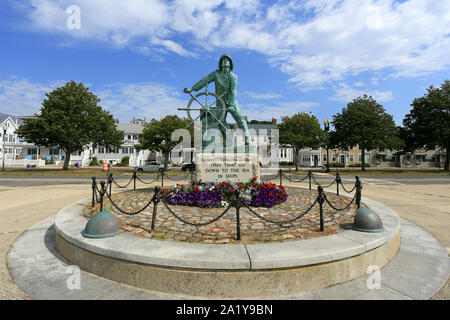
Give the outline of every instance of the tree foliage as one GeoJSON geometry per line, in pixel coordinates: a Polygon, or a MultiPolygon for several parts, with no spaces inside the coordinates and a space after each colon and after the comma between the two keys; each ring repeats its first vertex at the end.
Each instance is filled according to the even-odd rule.
{"type": "Polygon", "coordinates": [[[304,148],[319,148],[325,138],[325,133],[321,128],[318,119],[313,115],[306,113],[298,113],[290,117],[281,117],[282,122],[278,125],[279,133],[279,142],[283,145],[288,145],[292,147],[294,152],[294,160],[297,171],[298,169],[298,163],[297,159],[299,151],[304,148]]]}
{"type": "Polygon", "coordinates": [[[398,135],[398,131],[392,116],[386,113],[382,105],[378,104],[371,96],[364,95],[363,97],[358,97],[351,102],[347,104],[347,108],[343,108],[341,112],[333,116],[333,123],[335,130],[332,136],[332,140],[333,144],[342,149],[348,149],[354,146],[358,145],[362,152],[362,170],[365,170],[365,150],[380,149],[390,149],[402,147],[402,142],[398,135]]]}
{"type": "Polygon", "coordinates": [[[450,149],[450,80],[445,80],[441,87],[437,88],[430,86],[427,90],[428,92],[422,97],[414,99],[410,113],[406,115],[403,121],[404,128],[402,130],[402,134],[405,138],[408,149],[414,149],[418,147],[422,147],[428,149],[433,149],[437,146],[446,149],[446,156],[444,170],[448,171],[449,167],[450,157],[449,153],[450,149]]]}
{"type": "MultiPolygon", "coordinates": [[[[190,121],[186,118],[180,118],[176,115],[170,115],[159,120],[153,119],[148,123],[146,123],[142,132],[138,137],[139,143],[136,147],[137,150],[147,150],[160,151],[164,156],[164,164],[166,170],[168,162],[169,155],[172,149],[182,140],[172,141],[172,132],[178,129],[183,129],[187,127],[190,121]]],[[[192,139],[193,135],[191,135],[192,139]]]]}
{"type": "Polygon", "coordinates": [[[102,109],[98,104],[101,101],[81,83],[70,81],[66,85],[46,94],[46,98],[42,103],[42,107],[34,119],[26,119],[23,125],[19,127],[17,134],[26,140],[39,146],[50,147],[58,147],[66,153],[63,169],[67,170],[72,152],[80,151],[90,143],[107,147],[119,147],[123,139],[123,132],[117,130],[113,116],[109,112],[102,109]]]}

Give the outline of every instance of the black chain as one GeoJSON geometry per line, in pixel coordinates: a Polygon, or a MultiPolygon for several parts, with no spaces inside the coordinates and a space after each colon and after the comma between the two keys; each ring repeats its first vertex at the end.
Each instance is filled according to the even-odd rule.
{"type": "Polygon", "coordinates": [[[350,193],[354,191],[356,187],[356,183],[354,186],[350,191],[347,190],[343,184],[341,180],[339,182],[343,188],[345,192],[350,193]]]}
{"type": "Polygon", "coordinates": [[[184,177],[180,179],[172,178],[168,175],[163,176],[169,180],[174,181],[180,181],[187,180],[188,175],[191,175],[187,173],[186,172],[184,177]]]}
{"type": "Polygon", "coordinates": [[[124,186],[120,186],[116,181],[114,177],[112,177],[112,180],[116,186],[120,188],[124,188],[128,187],[129,183],[130,184],[134,177],[132,176],[128,183],[124,186]]]}
{"type": "Polygon", "coordinates": [[[162,201],[165,206],[172,215],[179,220],[186,224],[198,227],[203,226],[205,226],[213,223],[223,217],[229,210],[232,206],[233,205],[229,205],[225,210],[225,211],[216,217],[209,221],[204,223],[195,223],[185,220],[177,215],[176,213],[171,210],[166,201],[165,197],[162,197],[162,201]]]}
{"type": "Polygon", "coordinates": [[[308,175],[307,175],[303,178],[300,180],[294,180],[287,175],[287,174],[282,171],[282,174],[291,182],[301,182],[305,180],[307,177],[308,179],[308,175]]]}
{"type": "Polygon", "coordinates": [[[357,195],[356,193],[350,202],[346,207],[342,208],[337,208],[330,202],[325,194],[326,193],[323,193],[323,197],[328,204],[331,208],[337,211],[343,211],[349,208],[351,204],[355,201],[357,195]]]}
{"type": "Polygon", "coordinates": [[[159,172],[155,179],[149,182],[146,182],[141,179],[137,174],[136,176],[137,180],[138,180],[143,183],[146,184],[150,184],[158,180],[159,178],[159,172]]]}
{"type": "Polygon", "coordinates": [[[280,173],[277,173],[276,175],[270,178],[267,177],[263,179],[262,177],[264,176],[261,176],[261,180],[264,181],[269,181],[274,179],[280,176],[280,173]]]}
{"type": "Polygon", "coordinates": [[[244,202],[241,201],[242,204],[253,214],[259,218],[267,222],[276,224],[280,226],[291,223],[299,219],[305,215],[314,207],[317,202],[317,199],[316,199],[307,210],[298,216],[292,219],[285,221],[277,221],[268,219],[262,216],[257,213],[252,209],[244,202]]]}
{"type": "Polygon", "coordinates": [[[153,196],[147,204],[141,209],[137,211],[133,212],[127,212],[119,208],[111,198],[110,195],[109,196],[107,192],[106,194],[111,203],[117,210],[123,214],[128,215],[135,215],[142,212],[155,200],[155,196],[153,196]]]}
{"type": "Polygon", "coordinates": [[[323,188],[327,188],[334,184],[335,183],[337,178],[336,178],[329,184],[325,186],[322,186],[320,183],[319,184],[312,173],[311,176],[315,183],[316,184],[319,186],[321,186],[323,188]]]}

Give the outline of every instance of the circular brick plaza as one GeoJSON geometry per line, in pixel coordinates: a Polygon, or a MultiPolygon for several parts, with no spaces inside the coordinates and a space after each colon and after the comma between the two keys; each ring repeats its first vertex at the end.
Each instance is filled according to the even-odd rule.
{"type": "MultiPolygon", "coordinates": [[[[169,212],[161,201],[158,205],[154,232],[150,232],[153,209],[153,203],[142,212],[135,215],[128,215],[120,213],[105,196],[104,209],[109,210],[115,214],[121,232],[136,234],[145,238],[203,243],[231,243],[236,241],[236,209],[232,208],[220,219],[206,226],[192,226],[179,220],[169,212]]],[[[240,217],[241,243],[251,243],[310,239],[338,233],[349,228],[356,212],[356,207],[354,203],[346,210],[338,211],[334,210],[325,202],[323,206],[324,231],[320,232],[319,203],[317,203],[309,212],[299,219],[290,223],[279,225],[264,221],[248,211],[244,206],[240,210],[240,217]]],[[[296,187],[285,187],[289,196],[286,202],[271,208],[251,208],[261,216],[269,220],[278,221],[287,221],[297,217],[307,210],[317,198],[317,191],[296,187]]],[[[127,191],[113,194],[111,198],[118,207],[127,212],[134,212],[144,207],[154,195],[154,188],[146,188],[133,191],[127,191]]],[[[224,212],[225,208],[204,208],[170,205],[171,210],[184,220],[198,224],[208,222],[224,212]]],[[[337,208],[344,208],[351,200],[350,198],[326,192],[328,200],[337,208]]],[[[83,214],[87,219],[99,211],[99,204],[92,208],[89,203],[83,210],[83,214]]]]}

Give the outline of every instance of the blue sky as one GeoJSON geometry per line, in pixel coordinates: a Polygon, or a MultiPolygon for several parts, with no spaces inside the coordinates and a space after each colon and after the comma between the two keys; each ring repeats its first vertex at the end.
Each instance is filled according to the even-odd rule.
{"type": "Polygon", "coordinates": [[[250,119],[267,120],[300,112],[312,112],[320,122],[338,112],[356,97],[365,93],[373,96],[400,125],[414,98],[423,96],[430,85],[439,86],[449,77],[450,57],[450,1],[420,0],[399,1],[387,0],[313,0],[291,1],[228,0],[174,1],[145,0],[2,0],[0,4],[0,112],[18,115],[30,115],[38,112],[45,93],[71,80],[85,83],[101,100],[100,104],[122,122],[128,122],[134,117],[158,118],[178,112],[177,108],[186,106],[189,98],[182,90],[217,68],[218,57],[227,52],[234,60],[234,71],[238,76],[238,101],[244,114],[250,119]],[[66,11],[69,6],[79,8],[80,28],[70,28],[74,11],[66,11]]]}

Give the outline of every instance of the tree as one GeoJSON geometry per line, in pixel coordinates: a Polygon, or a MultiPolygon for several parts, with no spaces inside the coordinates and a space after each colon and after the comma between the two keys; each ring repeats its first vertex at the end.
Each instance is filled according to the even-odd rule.
{"type": "Polygon", "coordinates": [[[450,80],[445,80],[439,89],[431,86],[426,90],[429,92],[422,97],[414,99],[410,113],[406,115],[403,121],[404,128],[403,131],[407,146],[411,149],[419,147],[423,147],[427,149],[433,149],[437,146],[446,149],[446,157],[444,167],[444,171],[449,171],[450,155],[450,80]]]}
{"type": "Polygon", "coordinates": [[[391,115],[387,114],[382,105],[378,104],[371,96],[364,95],[363,97],[358,97],[351,102],[347,104],[347,108],[343,108],[341,112],[333,116],[333,123],[335,130],[333,137],[333,141],[340,149],[348,149],[358,144],[362,152],[362,170],[365,171],[365,150],[390,148],[391,149],[401,147],[402,143],[398,135],[398,131],[391,115]]]}
{"type": "Polygon", "coordinates": [[[113,116],[107,111],[103,110],[98,104],[101,101],[81,83],[70,81],[66,85],[46,94],[47,99],[42,102],[42,107],[40,110],[40,115],[36,113],[36,118],[25,120],[23,125],[17,131],[18,135],[26,140],[39,146],[50,147],[58,147],[65,152],[65,159],[63,169],[67,171],[70,160],[71,154],[77,151],[81,151],[85,145],[92,143],[96,145],[101,145],[107,148],[120,146],[123,139],[123,132],[117,130],[113,116]]]}
{"type": "Polygon", "coordinates": [[[313,115],[306,113],[298,113],[290,117],[281,117],[282,123],[278,124],[279,134],[279,140],[280,144],[292,146],[294,153],[294,159],[296,170],[298,172],[298,152],[304,148],[319,148],[325,137],[325,133],[321,128],[318,119],[313,115]]]}
{"type": "Polygon", "coordinates": [[[180,118],[175,115],[169,115],[160,120],[153,119],[148,123],[146,123],[142,132],[138,137],[139,143],[136,147],[137,150],[151,150],[160,151],[164,156],[164,170],[166,170],[171,150],[180,142],[178,141],[172,141],[172,132],[177,129],[183,129],[187,127],[190,122],[187,118],[180,118]]]}

